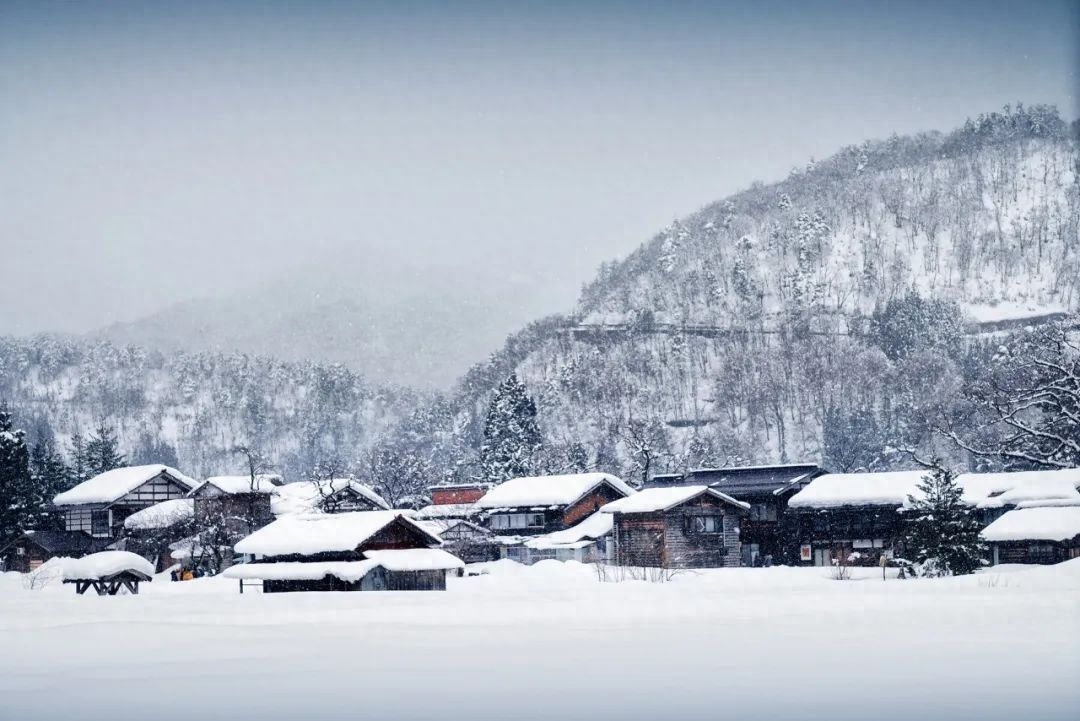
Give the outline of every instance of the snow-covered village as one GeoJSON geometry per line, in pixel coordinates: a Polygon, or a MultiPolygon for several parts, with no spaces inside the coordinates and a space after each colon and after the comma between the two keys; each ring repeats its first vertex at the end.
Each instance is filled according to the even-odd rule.
{"type": "Polygon", "coordinates": [[[1080,715],[1080,5],[1073,0],[639,2],[632,0],[565,2],[69,2],[8,0],[0,11],[0,721],[252,719],[259,721],[634,721],[638,719],[1075,721],[1080,715]]]}

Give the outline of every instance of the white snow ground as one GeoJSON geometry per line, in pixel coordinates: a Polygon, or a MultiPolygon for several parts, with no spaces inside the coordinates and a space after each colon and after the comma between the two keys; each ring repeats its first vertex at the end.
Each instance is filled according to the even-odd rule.
{"type": "Polygon", "coordinates": [[[828,569],[728,569],[679,575],[667,583],[599,582],[593,567],[549,561],[527,568],[505,561],[490,565],[490,575],[451,580],[448,592],[238,595],[236,582],[221,578],[177,583],[158,578],[137,596],[77,598],[69,585],[27,591],[19,574],[0,575],[0,718],[6,721],[48,719],[329,719],[552,719],[561,720],[712,719],[1076,719],[1080,695],[1080,560],[1053,567],[1001,567],[963,579],[882,581],[876,569],[856,570],[857,580],[834,581],[828,569]]]}

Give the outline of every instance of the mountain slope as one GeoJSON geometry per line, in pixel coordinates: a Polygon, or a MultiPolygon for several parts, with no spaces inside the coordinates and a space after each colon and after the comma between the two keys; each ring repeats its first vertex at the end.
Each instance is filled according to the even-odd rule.
{"type": "Polygon", "coordinates": [[[588,462],[628,474],[705,464],[823,459],[834,466],[845,465],[840,448],[857,429],[863,446],[857,465],[907,462],[889,448],[933,446],[932,423],[941,417],[985,359],[985,349],[974,339],[945,351],[920,342],[933,329],[916,327],[912,347],[899,355],[870,333],[870,314],[903,305],[913,293],[930,301],[935,314],[964,313],[965,319],[986,321],[1076,308],[1080,301],[1080,194],[1076,126],[1070,131],[1052,108],[1038,107],[983,116],[951,134],[932,133],[851,147],[776,184],[752,188],[677,222],[619,262],[605,265],[583,292],[574,317],[533,325],[486,363],[472,369],[459,391],[473,444],[491,387],[513,369],[536,395],[552,467],[573,463],[575,442],[591,450],[588,462]]]}

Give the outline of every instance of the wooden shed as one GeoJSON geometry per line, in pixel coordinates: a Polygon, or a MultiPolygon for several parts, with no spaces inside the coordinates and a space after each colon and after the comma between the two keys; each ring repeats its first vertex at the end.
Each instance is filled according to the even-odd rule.
{"type": "Polygon", "coordinates": [[[614,521],[615,562],[619,565],[665,568],[691,568],[736,567],[741,565],[739,525],[749,512],[750,505],[707,486],[677,486],[665,488],[645,489],[630,497],[604,506],[603,511],[612,514],[614,521]]]}

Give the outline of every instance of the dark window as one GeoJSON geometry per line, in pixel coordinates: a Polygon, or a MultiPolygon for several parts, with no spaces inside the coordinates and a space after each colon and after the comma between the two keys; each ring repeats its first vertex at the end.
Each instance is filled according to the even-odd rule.
{"type": "Polygon", "coordinates": [[[689,530],[690,533],[699,534],[714,534],[723,532],[723,515],[698,515],[690,517],[689,530]]]}
{"type": "Polygon", "coordinates": [[[95,536],[109,536],[110,534],[108,511],[93,511],[91,517],[91,533],[95,536]]]}

